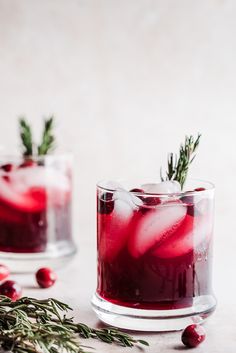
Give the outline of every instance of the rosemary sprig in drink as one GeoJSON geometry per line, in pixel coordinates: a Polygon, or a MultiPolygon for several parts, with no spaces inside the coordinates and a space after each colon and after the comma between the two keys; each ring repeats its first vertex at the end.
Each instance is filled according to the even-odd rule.
{"type": "Polygon", "coordinates": [[[190,164],[192,163],[196,155],[196,150],[199,144],[201,135],[199,133],[196,139],[191,135],[185,137],[185,143],[180,145],[179,156],[171,152],[168,156],[167,167],[166,178],[163,177],[161,171],[161,181],[168,180],[174,180],[180,183],[182,189],[187,177],[188,172],[190,164]]]}
{"type": "Polygon", "coordinates": [[[20,118],[19,122],[20,130],[20,134],[21,140],[23,147],[23,154],[25,157],[29,157],[35,155],[35,154],[40,156],[45,155],[52,151],[54,149],[55,143],[55,138],[53,134],[54,121],[53,117],[44,120],[44,126],[43,130],[41,143],[38,146],[34,143],[32,135],[32,130],[29,124],[26,120],[25,118],[20,118]]]}
{"type": "Polygon", "coordinates": [[[115,328],[93,329],[82,323],[75,323],[72,318],[67,318],[66,314],[71,308],[66,304],[51,298],[44,300],[38,300],[34,298],[24,297],[14,302],[4,296],[0,296],[0,348],[11,351],[14,353],[40,353],[38,352],[51,353],[61,352],[64,350],[68,353],[85,353],[86,347],[78,341],[78,337],[98,339],[106,343],[115,343],[125,347],[131,347],[136,344],[149,345],[145,340],[136,340],[131,336],[122,332],[115,328]]]}
{"type": "Polygon", "coordinates": [[[53,134],[52,132],[54,123],[53,118],[54,117],[50,117],[50,118],[45,120],[44,124],[44,128],[42,137],[42,141],[40,145],[38,147],[38,155],[45,155],[49,152],[51,152],[54,148],[55,139],[53,134]]]}
{"type": "Polygon", "coordinates": [[[23,147],[23,155],[26,156],[32,156],[33,152],[33,145],[31,128],[24,118],[20,118],[19,122],[20,128],[20,135],[23,147]]]}

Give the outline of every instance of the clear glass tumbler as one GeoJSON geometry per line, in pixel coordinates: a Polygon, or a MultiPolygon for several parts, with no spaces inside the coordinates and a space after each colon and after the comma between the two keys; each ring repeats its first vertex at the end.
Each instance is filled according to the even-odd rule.
{"type": "Polygon", "coordinates": [[[13,272],[31,272],[42,266],[49,266],[56,268],[64,265],[75,253],[76,249],[72,239],[71,209],[72,203],[72,155],[47,155],[42,157],[32,157],[28,158],[3,156],[0,157],[0,257],[1,261],[8,265],[13,272]]]}
{"type": "Polygon", "coordinates": [[[92,300],[92,305],[99,318],[106,323],[121,328],[146,331],[165,331],[182,329],[187,325],[193,323],[201,323],[215,310],[216,302],[212,289],[212,246],[214,206],[214,186],[210,183],[199,180],[190,180],[185,187],[185,192],[170,194],[148,194],[138,189],[134,189],[137,183],[122,183],[123,187],[108,187],[106,182],[99,183],[97,187],[97,244],[98,248],[97,289],[92,300]]]}

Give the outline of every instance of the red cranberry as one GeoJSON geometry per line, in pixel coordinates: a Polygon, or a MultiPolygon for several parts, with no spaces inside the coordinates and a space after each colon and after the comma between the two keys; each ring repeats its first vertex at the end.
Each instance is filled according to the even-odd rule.
{"type": "Polygon", "coordinates": [[[194,207],[194,205],[189,205],[187,208],[187,214],[193,217],[195,216],[196,211],[194,207]]]}
{"type": "Polygon", "coordinates": [[[11,181],[10,180],[9,176],[7,175],[3,175],[2,178],[7,182],[11,181]]]}
{"type": "Polygon", "coordinates": [[[3,295],[9,297],[12,301],[16,301],[17,300],[21,297],[22,291],[21,286],[20,288],[19,284],[14,281],[10,280],[8,280],[4,282],[0,285],[0,295],[3,295]]]}
{"type": "MultiPolygon", "coordinates": [[[[130,190],[131,193],[135,193],[144,194],[144,190],[139,188],[134,188],[130,190]]],[[[143,201],[144,201],[144,197],[140,195],[137,195],[137,197],[143,201]]]]}
{"type": "Polygon", "coordinates": [[[9,276],[10,272],[7,266],[6,266],[2,264],[0,264],[0,281],[3,281],[4,280],[9,276]]]}
{"type": "Polygon", "coordinates": [[[26,159],[26,160],[18,166],[21,168],[31,167],[36,165],[36,161],[35,163],[34,161],[30,159],[26,159]]]}
{"type": "Polygon", "coordinates": [[[131,192],[140,193],[144,193],[144,190],[142,189],[136,188],[134,188],[129,191],[131,192]]]}
{"type": "Polygon", "coordinates": [[[140,208],[141,213],[144,214],[145,214],[151,210],[152,210],[152,207],[146,207],[147,206],[153,206],[153,207],[159,205],[161,203],[161,199],[157,197],[145,196],[141,196],[143,197],[139,197],[141,198],[143,202],[143,206],[141,207],[140,208]]]}
{"type": "Polygon", "coordinates": [[[198,187],[200,188],[195,188],[194,191],[200,192],[201,191],[205,191],[206,189],[202,187],[198,187]]]}
{"type": "Polygon", "coordinates": [[[182,334],[182,341],[184,345],[190,348],[192,348],[196,347],[205,340],[205,336],[206,336],[204,328],[201,326],[196,324],[192,324],[192,325],[187,326],[184,330],[182,334]]]}
{"type": "Polygon", "coordinates": [[[194,205],[194,197],[192,196],[183,196],[181,199],[182,202],[187,205],[187,214],[191,216],[194,216],[195,212],[194,205]]]}
{"type": "Polygon", "coordinates": [[[113,194],[109,192],[104,192],[101,197],[102,198],[98,200],[98,212],[101,214],[109,214],[113,211],[114,207],[114,205],[113,194]]]}
{"type": "Polygon", "coordinates": [[[55,272],[52,269],[48,268],[40,268],[36,273],[36,277],[37,283],[38,283],[40,287],[45,288],[51,287],[55,282],[57,280],[57,276],[55,272]]]}
{"type": "Polygon", "coordinates": [[[147,196],[149,197],[142,198],[144,202],[145,205],[150,206],[155,206],[160,204],[161,203],[161,199],[158,197],[151,197],[147,196]]]}
{"type": "Polygon", "coordinates": [[[2,169],[6,172],[11,172],[13,168],[13,165],[9,163],[8,164],[2,165],[1,168],[2,169]]]}

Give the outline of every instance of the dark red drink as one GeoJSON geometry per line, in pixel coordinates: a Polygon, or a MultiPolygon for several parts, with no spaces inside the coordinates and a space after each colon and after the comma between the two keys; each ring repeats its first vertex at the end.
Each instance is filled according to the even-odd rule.
{"type": "Polygon", "coordinates": [[[100,298],[114,304],[137,309],[164,310],[179,309],[191,307],[195,298],[212,295],[211,280],[212,247],[213,205],[212,190],[203,190],[172,195],[159,195],[147,194],[139,190],[132,192],[128,192],[123,189],[117,190],[107,190],[103,188],[98,188],[98,280],[97,293],[100,298]]]}
{"type": "Polygon", "coordinates": [[[71,191],[70,168],[66,166],[65,162],[55,157],[46,157],[44,160],[17,162],[1,166],[0,175],[0,252],[23,253],[40,253],[48,251],[53,245],[59,241],[71,241],[71,191]]]}

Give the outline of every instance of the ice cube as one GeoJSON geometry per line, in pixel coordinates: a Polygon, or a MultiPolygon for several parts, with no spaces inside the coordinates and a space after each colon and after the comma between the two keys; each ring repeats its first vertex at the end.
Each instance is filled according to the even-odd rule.
{"type": "Polygon", "coordinates": [[[12,187],[11,183],[8,182],[3,179],[0,179],[0,199],[5,203],[10,206],[20,210],[22,211],[31,212],[41,211],[45,207],[45,203],[41,200],[41,198],[38,200],[27,193],[24,193],[18,192],[13,188],[12,187]]]}
{"type": "Polygon", "coordinates": [[[134,205],[133,205],[125,200],[120,198],[115,200],[113,215],[113,217],[119,217],[119,218],[124,220],[129,219],[132,214],[134,209],[134,205]]]}
{"type": "Polygon", "coordinates": [[[52,168],[36,166],[34,167],[17,169],[9,174],[9,182],[6,182],[2,177],[0,184],[0,197],[7,203],[15,207],[24,211],[30,211],[35,212],[44,209],[46,206],[46,198],[47,196],[48,205],[63,205],[70,198],[70,182],[69,177],[52,168]],[[44,202],[41,200],[45,199],[44,202]]]}
{"type": "Polygon", "coordinates": [[[117,191],[114,195],[115,200],[114,204],[114,208],[111,214],[105,215],[98,214],[98,234],[100,235],[99,246],[99,251],[100,255],[104,260],[108,261],[112,261],[120,252],[127,242],[128,237],[130,233],[129,227],[131,223],[132,218],[134,214],[135,205],[132,200],[132,199],[127,191],[117,191]]]}
{"type": "Polygon", "coordinates": [[[181,187],[179,183],[180,182],[174,181],[163,181],[165,182],[157,183],[144,184],[140,187],[144,190],[145,193],[164,194],[168,194],[177,193],[181,192],[181,187]]]}
{"type": "Polygon", "coordinates": [[[35,166],[36,167],[24,168],[20,168],[11,173],[10,177],[11,179],[12,186],[15,190],[19,192],[23,192],[27,191],[30,187],[44,187],[49,189],[51,188],[66,191],[70,190],[70,183],[69,179],[66,175],[59,172],[59,171],[49,167],[35,166]]]}
{"type": "Polygon", "coordinates": [[[171,202],[165,205],[158,207],[155,209],[151,209],[147,212],[143,214],[140,211],[139,219],[136,220],[136,228],[131,237],[128,244],[129,250],[133,257],[137,257],[141,256],[158,243],[163,241],[171,236],[182,223],[186,215],[187,210],[186,206],[179,202],[171,202]]]}
{"type": "Polygon", "coordinates": [[[130,192],[129,192],[124,189],[120,189],[120,190],[115,192],[114,195],[114,199],[118,200],[117,201],[121,200],[125,202],[131,206],[131,208],[135,208],[137,206],[141,206],[143,203],[141,199],[130,192]]]}
{"type": "Polygon", "coordinates": [[[208,244],[211,236],[212,231],[212,227],[213,221],[208,217],[204,216],[194,217],[187,215],[184,221],[179,228],[171,237],[167,238],[164,242],[157,246],[153,253],[160,258],[171,258],[181,256],[186,254],[197,249],[205,244],[208,244]]]}

